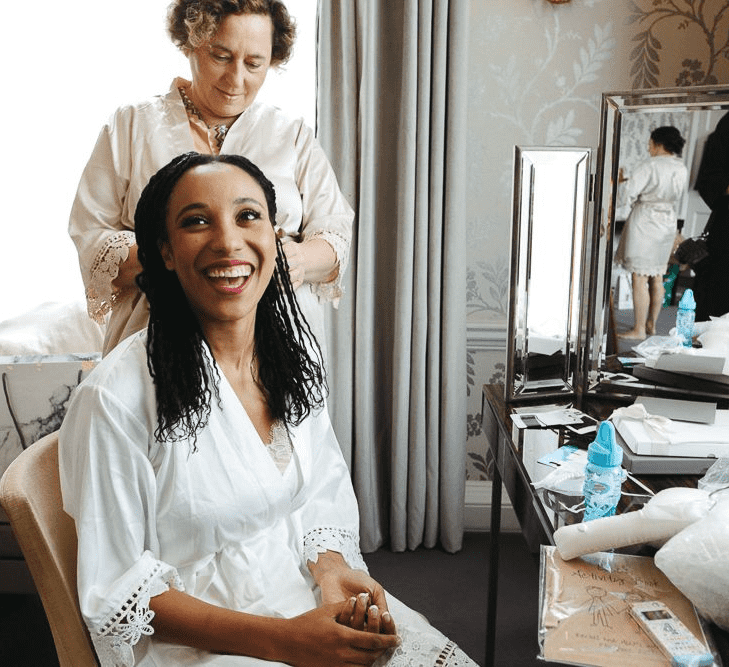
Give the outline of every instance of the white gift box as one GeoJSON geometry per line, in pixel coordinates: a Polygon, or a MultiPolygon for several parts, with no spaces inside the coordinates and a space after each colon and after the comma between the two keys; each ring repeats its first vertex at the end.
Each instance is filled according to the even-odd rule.
{"type": "Polygon", "coordinates": [[[629,409],[623,408],[614,412],[611,418],[616,428],[631,451],[637,454],[646,455],[688,457],[706,457],[717,458],[729,455],[729,410],[717,410],[714,424],[701,424],[678,421],[646,414],[644,419],[625,416],[629,409]]]}

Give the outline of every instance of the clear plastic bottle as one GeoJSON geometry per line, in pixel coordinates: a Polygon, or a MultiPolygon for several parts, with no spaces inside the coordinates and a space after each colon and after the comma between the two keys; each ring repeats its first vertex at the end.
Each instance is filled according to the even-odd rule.
{"type": "Polygon", "coordinates": [[[585,468],[585,479],[583,487],[583,492],[585,500],[585,509],[583,521],[614,515],[620,498],[622,483],[627,475],[622,468],[623,450],[616,441],[614,427],[611,422],[603,421],[599,426],[595,440],[588,446],[588,461],[585,468]]]}
{"type": "Polygon", "coordinates": [[[686,347],[692,347],[693,330],[694,328],[696,303],[692,291],[689,287],[683,293],[678,306],[676,321],[676,328],[677,334],[683,338],[683,345],[686,347]]]}

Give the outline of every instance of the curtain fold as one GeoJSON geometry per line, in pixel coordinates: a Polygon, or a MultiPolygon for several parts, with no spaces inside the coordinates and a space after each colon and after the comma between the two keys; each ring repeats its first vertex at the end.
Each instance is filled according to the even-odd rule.
{"type": "Polygon", "coordinates": [[[318,32],[318,135],[357,214],[350,267],[340,308],[328,318],[330,405],[334,427],[349,461],[360,506],[362,550],[373,551],[387,541],[395,551],[440,544],[449,551],[458,551],[462,542],[465,481],[466,405],[466,295],[465,146],[467,0],[320,0],[318,32]]]}

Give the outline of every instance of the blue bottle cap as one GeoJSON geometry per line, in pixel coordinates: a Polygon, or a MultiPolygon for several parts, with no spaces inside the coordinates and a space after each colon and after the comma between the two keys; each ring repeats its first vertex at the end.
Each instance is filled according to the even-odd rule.
{"type": "Polygon", "coordinates": [[[685,289],[681,298],[679,302],[679,308],[686,310],[695,310],[696,304],[693,293],[692,289],[688,288],[685,289]]]}
{"type": "Polygon", "coordinates": [[[599,426],[595,440],[588,446],[588,461],[598,466],[607,468],[621,465],[623,458],[623,450],[616,441],[614,427],[612,423],[608,421],[602,421],[599,426]]]}

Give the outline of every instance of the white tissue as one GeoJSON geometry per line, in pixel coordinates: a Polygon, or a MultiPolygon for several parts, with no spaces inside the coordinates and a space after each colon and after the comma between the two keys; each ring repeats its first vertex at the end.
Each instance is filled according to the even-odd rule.
{"type": "Polygon", "coordinates": [[[532,483],[535,489],[545,489],[571,496],[582,496],[585,473],[586,454],[573,460],[568,460],[561,462],[559,466],[553,470],[540,480],[532,483]]]}
{"type": "Polygon", "coordinates": [[[719,317],[711,317],[708,322],[700,323],[704,326],[698,332],[698,339],[702,346],[701,350],[729,358],[729,314],[719,317]]]}
{"type": "Polygon", "coordinates": [[[702,350],[716,354],[725,357],[729,356],[729,327],[711,327],[697,338],[702,345],[702,350]]]}
{"type": "Polygon", "coordinates": [[[673,328],[668,336],[651,336],[632,348],[637,353],[647,359],[654,360],[664,353],[676,353],[680,352],[684,349],[683,342],[683,338],[676,333],[676,329],[673,328]]]}

